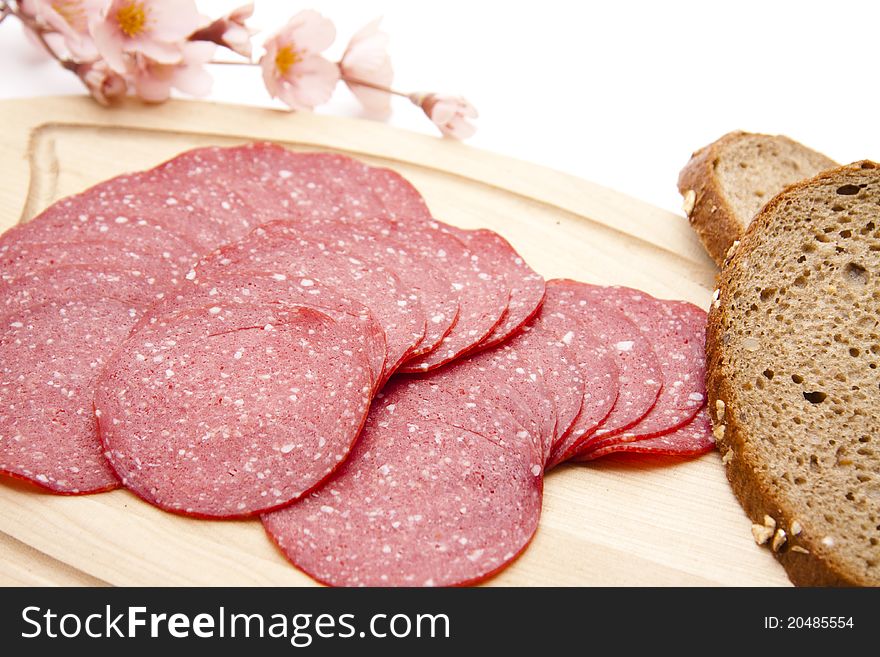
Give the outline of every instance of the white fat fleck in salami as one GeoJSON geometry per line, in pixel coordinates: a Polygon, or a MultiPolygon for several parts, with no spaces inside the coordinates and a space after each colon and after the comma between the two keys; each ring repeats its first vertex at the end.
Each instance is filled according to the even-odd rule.
{"type": "Polygon", "coordinates": [[[424,383],[405,379],[391,382],[374,404],[362,435],[351,456],[334,477],[314,493],[280,511],[261,516],[268,533],[293,563],[321,582],[339,586],[443,586],[476,583],[502,568],[524,550],[536,529],[541,508],[542,480],[540,469],[536,475],[533,451],[527,440],[508,447],[469,431],[441,423],[430,417],[434,407],[421,400],[424,383]]]}
{"type": "MultiPolygon", "coordinates": [[[[681,301],[659,300],[641,291],[623,287],[594,287],[589,288],[589,296],[605,306],[625,314],[653,344],[663,375],[664,384],[656,404],[639,423],[620,434],[621,439],[632,441],[662,435],[688,423],[706,403],[705,374],[705,335],[706,313],[692,304],[681,301]]],[[[597,448],[610,437],[598,438],[597,448]]]]}
{"type": "Polygon", "coordinates": [[[240,517],[283,506],[319,484],[347,457],[368,410],[371,387],[366,361],[346,345],[346,336],[335,330],[336,323],[326,315],[307,308],[268,309],[264,307],[220,304],[173,313],[134,332],[120,347],[98,383],[95,404],[107,458],[125,486],[148,501],[166,510],[202,517],[240,517]]]}
{"type": "Polygon", "coordinates": [[[269,270],[291,276],[299,276],[301,286],[304,281],[317,281],[337,289],[368,307],[385,332],[388,355],[383,378],[387,378],[419,343],[425,334],[426,319],[419,300],[414,298],[396,275],[382,264],[365,258],[357,258],[324,242],[306,239],[294,223],[278,221],[265,224],[251,233],[248,237],[211,253],[199,262],[197,269],[202,279],[220,278],[237,268],[269,270]]]}
{"type": "Polygon", "coordinates": [[[611,411],[598,427],[590,423],[573,427],[570,437],[575,443],[566,449],[573,455],[579,449],[602,437],[611,437],[628,429],[641,420],[655,405],[663,385],[662,371],[651,342],[634,323],[621,313],[595,299],[591,292],[597,287],[580,282],[560,279],[554,281],[552,286],[556,302],[570,308],[573,314],[577,314],[586,330],[596,337],[613,359],[618,373],[619,393],[611,411]]]}
{"type": "Polygon", "coordinates": [[[621,439],[604,442],[581,454],[578,460],[589,461],[611,454],[623,453],[681,457],[688,456],[695,456],[709,452],[716,446],[712,434],[712,425],[707,411],[704,406],[688,423],[665,434],[632,441],[621,439]]]}
{"type": "Polygon", "coordinates": [[[71,298],[23,308],[0,316],[0,472],[31,481],[54,492],[70,494],[96,492],[118,487],[118,480],[104,458],[92,406],[96,379],[110,354],[138,319],[138,310],[119,301],[94,297],[86,299],[71,298]]]}

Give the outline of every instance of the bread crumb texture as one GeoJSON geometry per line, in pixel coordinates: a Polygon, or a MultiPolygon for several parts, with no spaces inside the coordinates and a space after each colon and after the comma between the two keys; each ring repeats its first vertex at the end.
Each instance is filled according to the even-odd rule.
{"type": "Polygon", "coordinates": [[[720,277],[720,306],[711,309],[708,340],[710,405],[722,402],[727,443],[737,456],[727,461],[728,474],[735,492],[752,519],[769,513],[790,527],[790,535],[776,534],[771,542],[764,524],[753,526],[756,541],[770,543],[795,583],[880,585],[880,368],[880,168],[873,162],[861,162],[826,172],[787,189],[763,209],[720,277]]]}
{"type": "Polygon", "coordinates": [[[731,205],[735,215],[745,229],[764,204],[788,185],[812,176],[834,165],[830,159],[786,137],[741,133],[738,138],[729,140],[724,148],[718,149],[717,158],[713,165],[725,198],[731,205]]]}

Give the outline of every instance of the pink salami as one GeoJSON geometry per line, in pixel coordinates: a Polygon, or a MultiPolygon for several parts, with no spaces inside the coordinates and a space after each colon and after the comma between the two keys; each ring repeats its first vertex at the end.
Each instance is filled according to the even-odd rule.
{"type": "Polygon", "coordinates": [[[604,443],[579,455],[579,460],[587,461],[617,453],[683,457],[696,456],[712,451],[715,446],[711,423],[707,411],[704,406],[690,422],[666,434],[641,439],[634,441],[621,440],[604,443]]]}
{"type": "Polygon", "coordinates": [[[491,261],[493,270],[501,272],[510,290],[510,299],[505,313],[500,323],[486,336],[481,340],[477,347],[484,349],[504,341],[514,334],[533,317],[538,313],[545,296],[545,279],[533,270],[505,239],[493,231],[483,229],[470,231],[454,229],[452,233],[461,238],[471,251],[491,261]]]}
{"type": "Polygon", "coordinates": [[[244,239],[213,252],[201,260],[192,275],[197,275],[204,280],[219,278],[236,269],[257,269],[283,273],[289,277],[299,277],[299,285],[306,286],[316,281],[343,291],[370,309],[385,331],[387,356],[384,378],[388,377],[421,341],[425,333],[425,316],[417,297],[384,264],[358,257],[323,243],[306,239],[294,223],[278,221],[268,223],[256,229],[244,239]]]}
{"type": "Polygon", "coordinates": [[[560,302],[577,309],[578,316],[587,329],[607,348],[615,363],[618,372],[619,392],[612,410],[598,428],[589,425],[573,427],[572,432],[583,432],[568,449],[569,452],[602,436],[609,437],[616,435],[633,426],[654,407],[663,384],[662,371],[652,345],[635,324],[615,310],[597,302],[591,295],[592,286],[575,281],[561,279],[554,283],[554,290],[560,302]]]}
{"type": "Polygon", "coordinates": [[[277,272],[237,269],[217,279],[188,281],[176,288],[163,299],[148,309],[140,323],[154,322],[173,312],[217,303],[272,307],[307,306],[327,315],[337,323],[337,329],[347,331],[347,341],[366,359],[373,387],[378,386],[382,379],[386,358],[385,333],[366,306],[340,294],[337,290],[314,281],[307,285],[302,285],[302,279],[277,272]]]}
{"type": "Polygon", "coordinates": [[[95,403],[101,437],[110,463],[124,485],[147,501],[169,511],[203,517],[242,517],[282,506],[319,484],[344,460],[356,438],[367,411],[372,388],[366,361],[359,356],[328,316],[306,308],[271,309],[257,306],[215,305],[173,313],[134,332],[120,347],[98,382],[95,403]]]}
{"type": "Polygon", "coordinates": [[[426,334],[413,353],[413,357],[432,351],[450,331],[458,319],[459,309],[459,293],[453,286],[442,270],[427,259],[414,255],[408,246],[383,235],[364,229],[361,223],[310,217],[295,218],[295,223],[310,239],[325,242],[335,248],[359,255],[376,262],[385,262],[418,297],[426,316],[426,334]]]}
{"type": "Polygon", "coordinates": [[[510,291],[503,276],[491,269],[491,265],[467,249],[463,242],[441,229],[436,223],[418,231],[408,229],[408,233],[394,232],[395,238],[399,235],[420,255],[435,262],[448,276],[453,286],[460,294],[460,308],[457,322],[434,350],[427,354],[410,359],[401,368],[402,372],[416,373],[425,372],[440,367],[471,350],[501,322],[510,300],[510,291]]]}
{"type": "Polygon", "coordinates": [[[502,323],[511,299],[511,289],[504,272],[494,269],[493,260],[497,262],[497,253],[483,254],[471,251],[461,239],[453,234],[449,226],[432,218],[422,197],[414,187],[400,175],[390,170],[364,167],[360,175],[378,200],[383,213],[383,219],[364,217],[361,222],[367,222],[371,228],[404,243],[422,257],[436,264],[449,278],[456,290],[460,292],[460,308],[458,320],[437,348],[425,355],[412,358],[400,368],[402,372],[417,373],[429,371],[440,367],[471,350],[502,323]]]}
{"type": "Polygon", "coordinates": [[[173,284],[184,275],[190,266],[190,262],[184,267],[169,253],[148,253],[129,247],[125,243],[111,240],[88,240],[80,242],[42,242],[22,243],[9,239],[0,246],[0,264],[4,281],[43,269],[67,265],[77,265],[119,268],[136,271],[155,278],[162,286],[173,284]]]}
{"type": "Polygon", "coordinates": [[[470,584],[484,579],[511,562],[527,545],[536,530],[541,507],[542,473],[534,461],[533,445],[526,440],[503,446],[480,435],[438,421],[435,415],[438,405],[425,381],[403,379],[391,383],[374,403],[361,438],[348,460],[325,486],[287,508],[261,517],[269,534],[293,563],[321,582],[339,586],[442,586],[470,584]]]}
{"type": "Polygon", "coordinates": [[[179,267],[186,267],[194,261],[198,252],[198,247],[159,225],[141,216],[128,216],[122,207],[108,207],[99,213],[81,212],[77,206],[83,202],[74,198],[61,200],[27,223],[21,224],[3,237],[13,239],[19,244],[37,242],[84,242],[110,240],[124,243],[130,250],[146,254],[159,254],[179,267]]]}
{"type": "Polygon", "coordinates": [[[29,307],[53,301],[61,301],[80,296],[114,300],[143,309],[164,293],[166,288],[158,282],[154,276],[146,275],[139,271],[87,265],[63,265],[55,267],[44,268],[18,276],[10,276],[5,282],[0,314],[5,314],[29,307]]]}
{"type": "Polygon", "coordinates": [[[569,285],[568,281],[552,280],[547,282],[545,300],[537,319],[555,318],[560,327],[559,332],[564,331],[561,340],[571,345],[574,349],[583,382],[583,396],[579,413],[564,431],[557,430],[547,465],[548,469],[568,459],[574,452],[584,436],[590,434],[608,417],[618,398],[620,386],[618,370],[609,347],[600,342],[589,328],[595,317],[584,317],[585,307],[573,302],[573,296],[566,293],[569,285]]]}
{"type": "Polygon", "coordinates": [[[0,316],[0,472],[25,479],[58,493],[73,494],[96,492],[118,487],[118,480],[104,458],[92,409],[96,378],[113,350],[125,337],[138,318],[138,310],[119,301],[99,298],[81,299],[72,298],[26,308],[0,316]]]}
{"type": "Polygon", "coordinates": [[[653,345],[663,376],[664,384],[655,406],[638,423],[621,434],[627,440],[639,440],[668,433],[688,423],[705,404],[705,337],[706,313],[688,302],[659,300],[643,292],[629,288],[591,286],[588,295],[603,305],[623,313],[636,324],[653,345]]]}

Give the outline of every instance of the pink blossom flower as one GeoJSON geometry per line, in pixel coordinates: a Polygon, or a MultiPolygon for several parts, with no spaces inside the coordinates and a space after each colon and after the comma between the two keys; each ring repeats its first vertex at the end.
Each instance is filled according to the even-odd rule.
{"type": "Polygon", "coordinates": [[[111,69],[102,59],[97,61],[78,64],[74,70],[86,86],[93,98],[99,103],[106,106],[126,95],[128,88],[125,78],[111,69]]]}
{"type": "Polygon", "coordinates": [[[279,98],[293,109],[311,109],[329,99],[340,77],[339,67],[318,54],[331,45],[335,37],[335,28],[332,22],[313,10],[306,10],[297,14],[277,33],[265,43],[266,52],[260,60],[264,82],[271,96],[279,98]]]}
{"type": "Polygon", "coordinates": [[[141,54],[137,54],[130,62],[128,73],[137,96],[148,102],[163,102],[170,97],[172,88],[193,96],[203,96],[209,94],[213,79],[204,67],[213,57],[216,47],[213,43],[201,41],[184,43],[181,47],[182,60],[176,63],[168,64],[153,60],[141,54]]]}
{"type": "Polygon", "coordinates": [[[177,64],[183,59],[182,42],[199,27],[200,17],[193,0],[110,0],[104,11],[90,21],[89,28],[98,51],[114,71],[122,73],[126,70],[126,54],[140,54],[159,64],[177,64]]]}
{"type": "Polygon", "coordinates": [[[422,108],[425,113],[435,124],[445,136],[457,139],[465,139],[473,135],[477,128],[466,119],[474,119],[479,116],[476,110],[465,98],[433,94],[412,94],[409,99],[414,103],[422,108]]]}
{"type": "Polygon", "coordinates": [[[251,38],[256,31],[246,25],[246,20],[252,16],[254,9],[254,4],[250,3],[234,10],[225,16],[212,22],[203,28],[190,35],[189,39],[193,41],[209,41],[229,49],[249,59],[252,54],[251,38]]]}
{"type": "Polygon", "coordinates": [[[379,29],[380,18],[368,24],[353,36],[347,47],[340,64],[343,79],[368,113],[378,118],[387,116],[391,111],[391,94],[375,87],[390,89],[393,79],[393,70],[387,49],[389,40],[388,35],[379,29]],[[358,81],[367,83],[371,86],[357,84],[358,81]]]}
{"type": "MultiPolygon", "coordinates": [[[[56,32],[63,41],[63,45],[72,56],[81,61],[94,60],[97,56],[97,52],[88,30],[88,23],[90,18],[97,16],[104,4],[104,0],[22,0],[21,5],[22,13],[35,21],[38,27],[45,30],[44,37],[56,32]]],[[[57,50],[56,44],[60,45],[58,37],[49,37],[51,48],[57,50]]]]}

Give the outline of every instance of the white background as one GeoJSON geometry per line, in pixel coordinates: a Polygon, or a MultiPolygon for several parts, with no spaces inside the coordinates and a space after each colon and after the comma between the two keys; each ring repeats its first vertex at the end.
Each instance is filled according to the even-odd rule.
{"type": "MultiPolygon", "coordinates": [[[[842,162],[880,156],[880,132],[877,121],[880,92],[880,1],[795,2],[742,0],[728,3],[677,1],[578,2],[571,0],[516,1],[314,0],[307,2],[256,0],[257,12],[251,24],[262,29],[257,44],[302,8],[316,8],[337,24],[338,37],[328,55],[339,58],[350,35],[377,15],[392,38],[391,50],[398,89],[444,91],[465,95],[480,109],[479,131],[468,143],[572,173],[679,213],[681,204],[675,186],[677,174],[693,150],[734,129],[787,134],[842,162]]],[[[0,98],[82,92],[77,79],[37,54],[12,19],[0,25],[0,98]]],[[[213,100],[269,105],[257,68],[216,67],[213,100]]],[[[432,125],[405,100],[396,103],[391,125],[431,133],[432,125]]],[[[324,113],[357,117],[357,104],[341,86],[332,102],[318,110],[324,113]]],[[[201,10],[216,17],[242,1],[198,1],[201,10]]]]}

